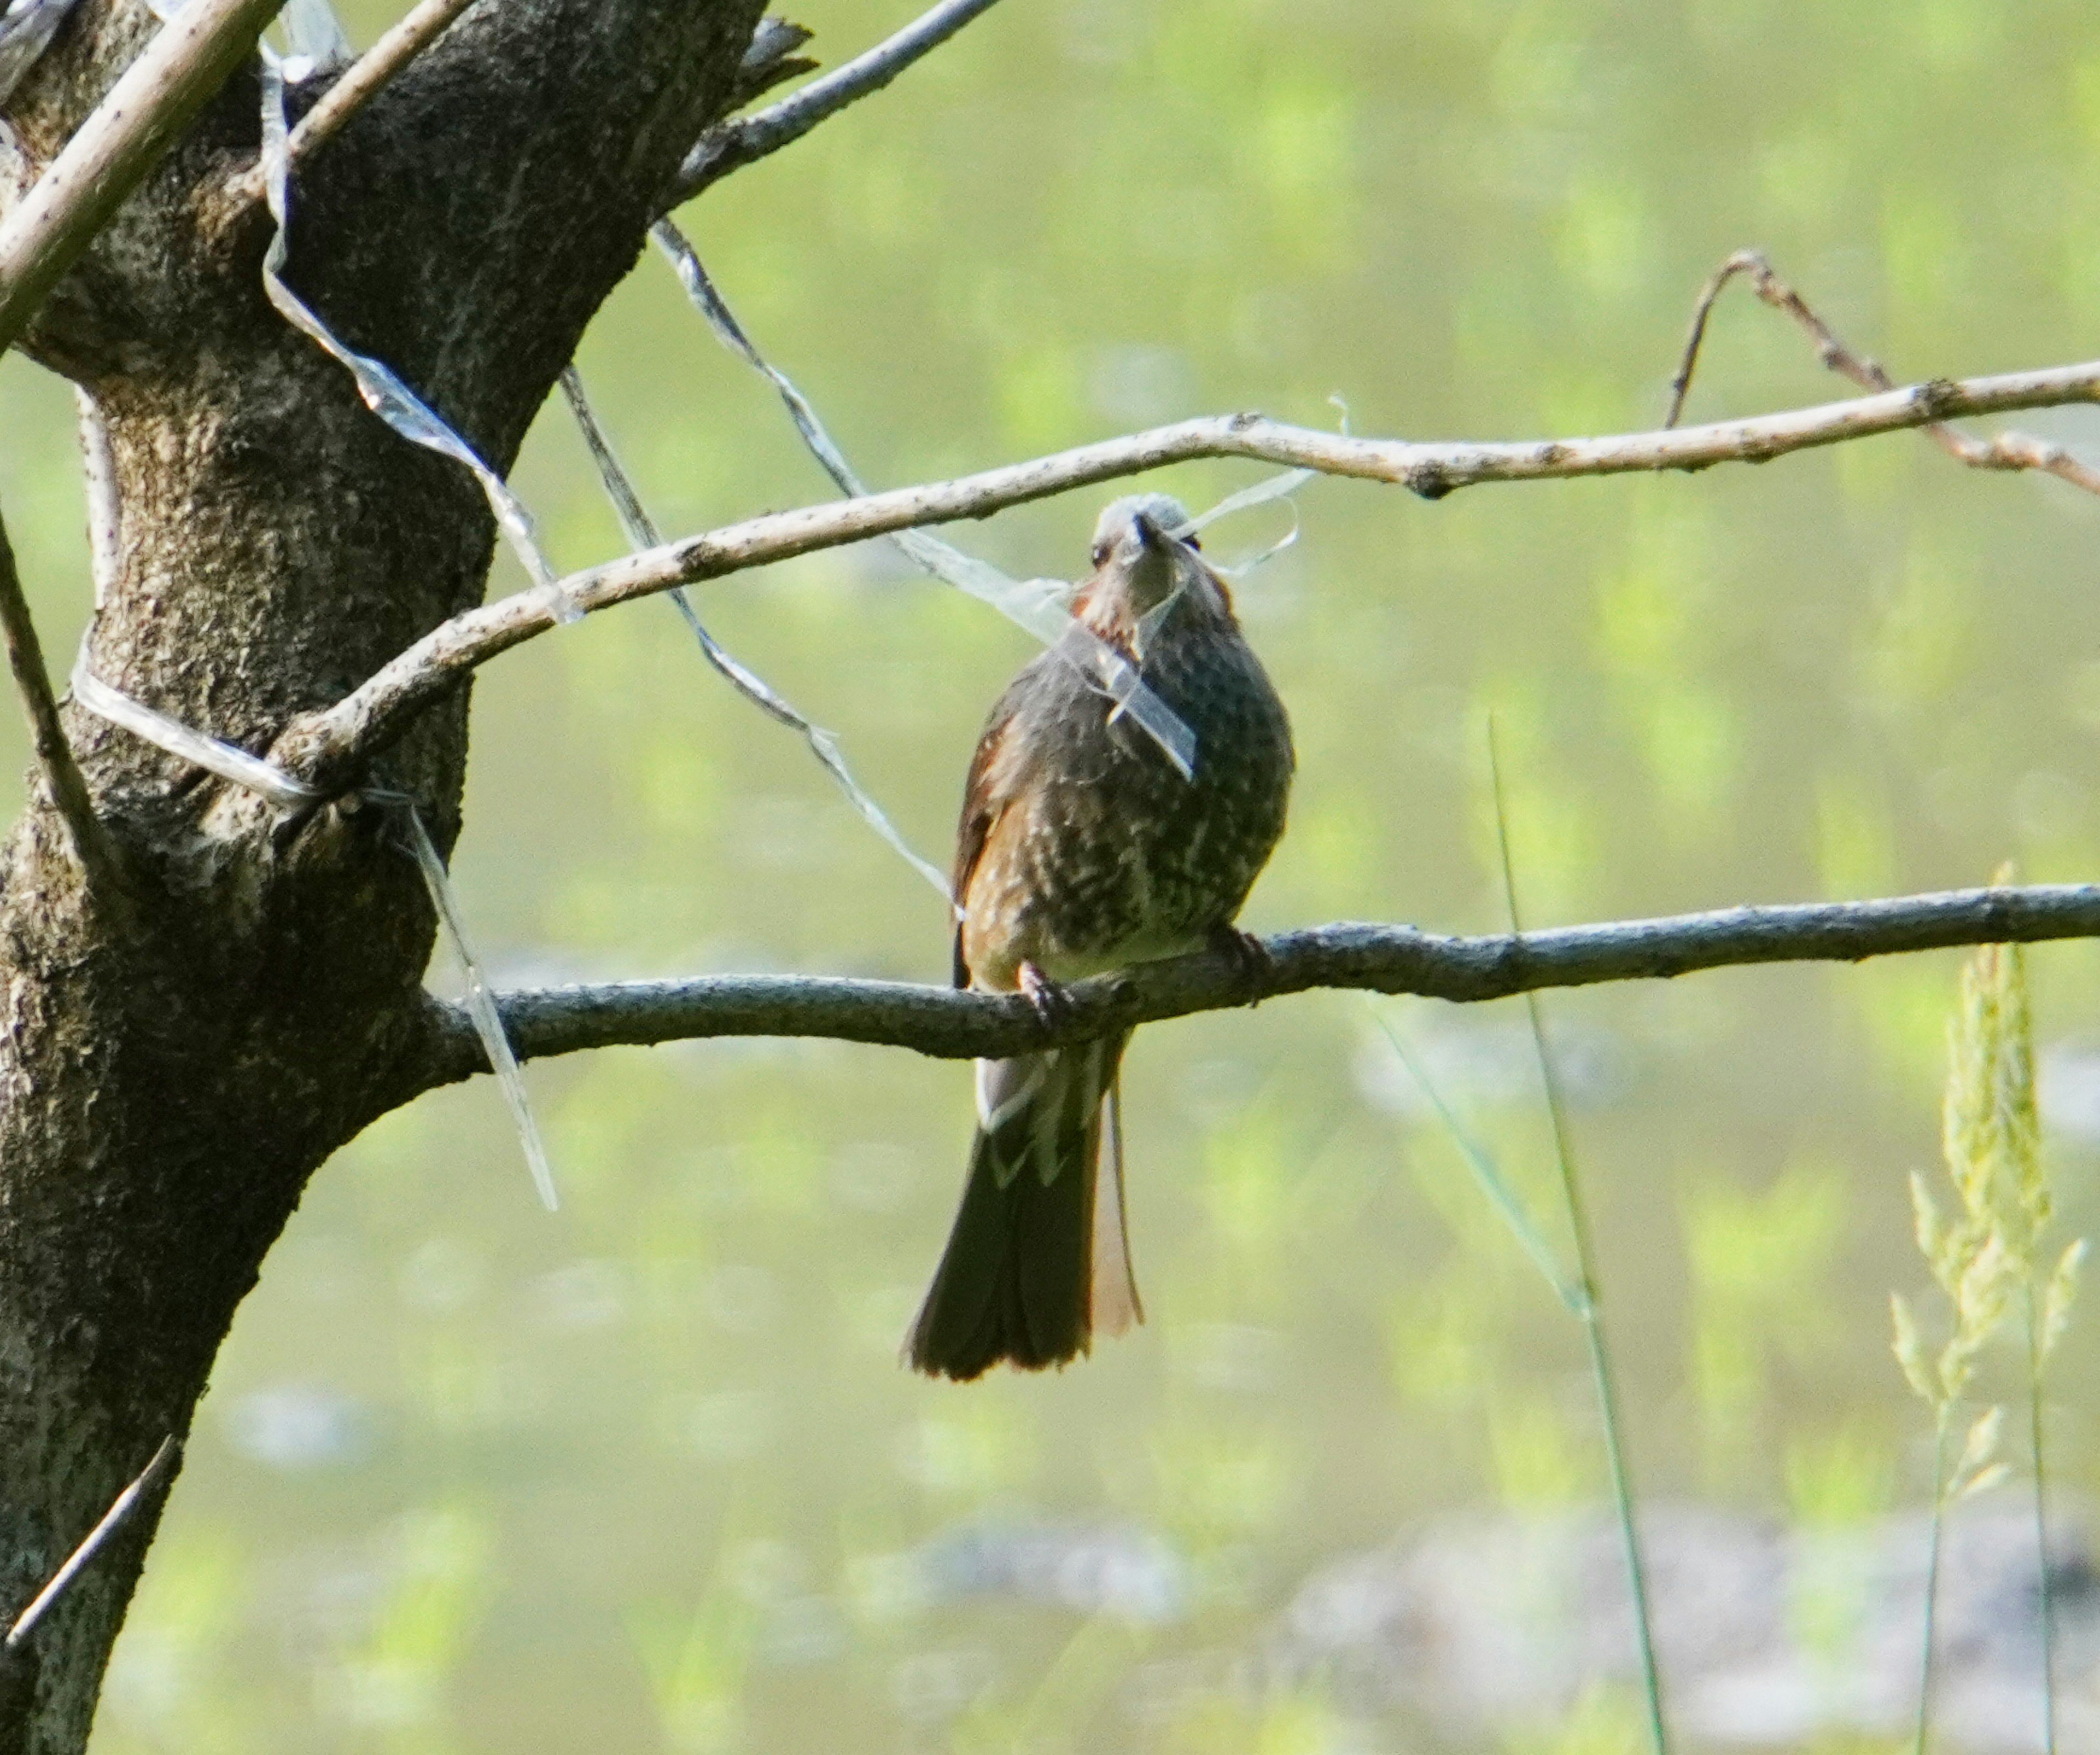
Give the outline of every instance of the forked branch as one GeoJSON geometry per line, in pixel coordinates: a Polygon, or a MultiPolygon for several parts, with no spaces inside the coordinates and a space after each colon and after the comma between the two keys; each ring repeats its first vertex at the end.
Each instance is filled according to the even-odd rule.
{"type": "Polygon", "coordinates": [[[251,50],[284,0],[192,0],[163,25],[20,202],[0,222],[0,352],[18,339],[42,300],[192,118],[251,50]]]}
{"type": "Polygon", "coordinates": [[[666,211],[692,198],[720,178],[792,143],[844,108],[885,86],[911,65],[995,3],[997,0],[942,0],[916,20],[876,46],[761,112],[726,121],[708,131],[684,161],[664,202],[666,211]]]}
{"type": "MultiPolygon", "coordinates": [[[[1671,381],[1672,400],[1664,427],[1674,427],[1683,410],[1713,307],[1725,287],[1736,276],[1746,277],[1759,300],[1793,319],[1814,342],[1820,363],[1870,393],[1891,390],[1895,383],[1877,362],[1849,348],[1792,286],[1776,276],[1762,252],[1747,249],[1729,256],[1709,279],[1697,299],[1679,368],[1671,381]]],[[[1974,438],[1939,421],[1922,428],[1952,459],[1969,467],[1997,471],[2036,470],[2051,474],[2089,492],[2100,494],[2100,473],[2059,445],[2031,434],[2005,431],[1986,439],[1974,438]]]]}
{"type": "MultiPolygon", "coordinates": [[[[1452,937],[1403,926],[1344,923],[1281,933],[1264,941],[1268,966],[1208,952],[1149,964],[1072,986],[1057,1026],[1049,1029],[1026,999],[911,984],[801,976],[726,976],[512,992],[497,1000],[507,1034],[522,1060],[601,1047],[721,1036],[810,1036],[901,1047],[944,1059],[1004,1056],[1160,1020],[1255,1003],[1279,995],[1327,987],[1476,1003],[1539,990],[1671,977],[1723,967],[1788,962],[1842,961],[1965,945],[2100,937],[2100,885],[1987,888],[1886,899],[1736,909],[1504,935],[1452,937]]],[[[431,1039],[414,1088],[430,1088],[488,1069],[465,1009],[431,1001],[431,1039]]]]}

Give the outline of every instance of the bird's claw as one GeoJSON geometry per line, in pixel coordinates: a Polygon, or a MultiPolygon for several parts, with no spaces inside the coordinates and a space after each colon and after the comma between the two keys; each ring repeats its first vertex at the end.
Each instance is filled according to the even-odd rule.
{"type": "Polygon", "coordinates": [[[1255,988],[1265,990],[1274,968],[1274,959],[1260,937],[1227,924],[1221,924],[1211,929],[1208,945],[1210,950],[1229,961],[1242,980],[1255,988]]]}
{"type": "Polygon", "coordinates": [[[1067,990],[1048,977],[1035,963],[1024,961],[1018,970],[1018,987],[1046,1029],[1058,1030],[1070,1021],[1074,1009],[1074,1003],[1067,990]]]}

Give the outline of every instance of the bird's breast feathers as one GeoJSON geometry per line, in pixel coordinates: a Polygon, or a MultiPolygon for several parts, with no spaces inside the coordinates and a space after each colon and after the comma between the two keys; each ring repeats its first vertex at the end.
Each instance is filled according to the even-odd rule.
{"type": "Polygon", "coordinates": [[[980,987],[1012,989],[1024,961],[1060,982],[1191,950],[1234,915],[1280,835],[1293,763],[1287,719],[1255,657],[1229,619],[1189,628],[1176,620],[1147,655],[1146,678],[1198,735],[1196,775],[1185,778],[1063,654],[1047,653],[1020,675],[995,710],[973,765],[961,827],[956,884],[964,909],[957,977],[980,987]]]}

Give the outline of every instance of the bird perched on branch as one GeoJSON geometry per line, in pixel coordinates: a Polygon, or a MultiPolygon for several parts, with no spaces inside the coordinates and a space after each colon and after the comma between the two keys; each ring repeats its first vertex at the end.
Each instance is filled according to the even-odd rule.
{"type": "MultiPolygon", "coordinates": [[[[1079,627],[1021,672],[993,709],[968,769],[953,889],[964,913],[954,943],[956,986],[1026,994],[1047,1017],[1055,1017],[1061,983],[1210,946],[1247,957],[1260,951],[1231,924],[1282,833],[1295,759],[1286,712],[1238,625],[1225,584],[1198,553],[1185,510],[1171,497],[1153,493],[1118,499],[1101,514],[1092,551],[1094,569],[1072,604],[1079,627]],[[1194,734],[1193,775],[1186,776],[1103,686],[1099,640],[1136,667],[1144,683],[1194,734]]],[[[1117,1078],[1128,1031],[1085,1043],[975,1063],[977,1123],[962,1203],[942,1260],[907,1341],[910,1363],[927,1374],[970,1380],[1003,1359],[1030,1369],[1062,1364],[1143,1316],[1127,1246],[1117,1078]]]]}

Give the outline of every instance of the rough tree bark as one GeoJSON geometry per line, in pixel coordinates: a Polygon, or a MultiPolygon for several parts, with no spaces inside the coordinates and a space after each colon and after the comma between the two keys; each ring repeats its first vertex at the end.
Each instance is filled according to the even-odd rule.
{"type": "MultiPolygon", "coordinates": [[[[430,909],[383,813],[338,804],[285,836],[256,802],[78,711],[67,726],[124,865],[124,894],[88,892],[47,799],[33,801],[6,846],[0,911],[0,1603],[25,1602],[168,1432],[184,1431],[228,1323],[313,1171],[333,1149],[421,1082],[430,909]]],[[[327,707],[416,637],[480,597],[493,544],[492,519],[465,472],[404,443],[363,408],[346,374],[286,325],[262,296],[267,215],[227,187],[254,163],[260,130],[254,63],[234,76],[48,302],[24,345],[39,361],[86,388],[108,422],[121,500],[121,562],[88,636],[95,669],[116,686],[188,722],[259,752],[294,715],[327,707]]],[[[500,470],[506,468],[588,320],[632,263],[681,158],[728,105],[758,0],[483,0],[312,157],[295,187],[289,281],[352,346],[390,362],[500,470]]],[[[58,1755],[84,1745],[103,1669],[157,1519],[159,1495],[70,1591],[0,1687],[0,1747],[58,1755]]],[[[155,27],[143,0],[86,0],[9,107],[16,145],[0,147],[0,208],[17,199],[155,27]]],[[[464,690],[418,718],[384,759],[388,781],[419,799],[441,848],[454,838],[467,743],[464,690]]]]}

